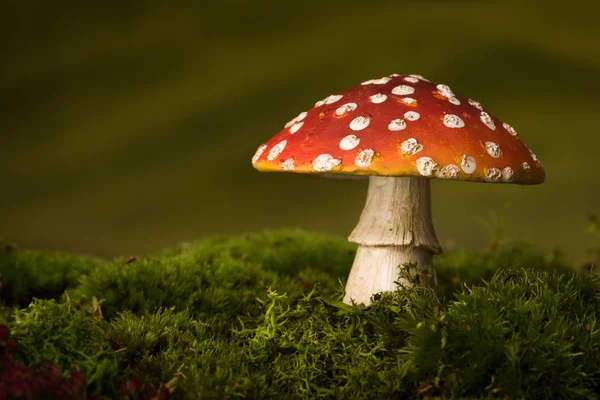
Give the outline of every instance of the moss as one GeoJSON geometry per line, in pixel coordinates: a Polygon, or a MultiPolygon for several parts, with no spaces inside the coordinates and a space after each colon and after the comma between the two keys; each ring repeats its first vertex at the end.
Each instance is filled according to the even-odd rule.
{"type": "Polygon", "coordinates": [[[155,258],[145,258],[126,264],[119,260],[82,278],[82,283],[72,296],[95,296],[104,299],[103,310],[106,316],[113,317],[120,310],[130,310],[136,314],[163,308],[187,309],[197,318],[213,318],[213,323],[221,325],[226,332],[239,316],[256,315],[259,310],[256,298],[264,294],[266,286],[274,286],[289,293],[292,301],[318,281],[330,294],[338,288],[338,280],[347,274],[354,255],[354,246],[337,238],[305,233],[298,231],[279,232],[269,232],[239,237],[221,237],[209,238],[167,251],[155,258]]]}
{"type": "Polygon", "coordinates": [[[299,230],[287,230],[285,231],[275,231],[247,234],[239,237],[223,236],[209,238],[184,246],[182,251],[194,259],[211,260],[220,255],[228,255],[235,259],[243,260],[253,263],[259,263],[263,269],[275,272],[282,275],[295,276],[300,271],[306,269],[317,269],[335,278],[340,277],[345,278],[355,255],[356,246],[337,236],[310,233],[299,230]]]}
{"type": "Polygon", "coordinates": [[[68,371],[78,366],[86,374],[91,391],[113,397],[119,380],[137,377],[145,384],[167,386],[179,398],[292,398],[495,398],[600,398],[600,372],[599,278],[574,273],[557,253],[540,253],[527,246],[515,244],[484,253],[450,253],[437,259],[440,284],[438,291],[416,286],[383,295],[367,309],[342,304],[340,279],[347,275],[355,250],[346,240],[295,231],[282,231],[232,237],[209,238],[129,263],[119,260],[84,271],[78,286],[69,291],[70,299],[36,300],[7,319],[16,339],[23,344],[18,356],[33,367],[46,358],[68,371]]]}
{"type": "Polygon", "coordinates": [[[290,307],[282,305],[283,295],[272,292],[262,323],[257,328],[237,331],[249,341],[246,350],[251,361],[270,371],[268,384],[282,397],[307,398],[322,396],[330,398],[403,398],[419,394],[444,398],[502,396],[507,395],[512,398],[548,398],[560,394],[562,398],[596,398],[600,393],[597,386],[600,348],[598,319],[600,282],[593,278],[575,275],[567,276],[556,272],[511,268],[498,271],[486,285],[457,292],[455,300],[444,302],[431,290],[417,286],[384,296],[372,306],[362,310],[341,304],[315,291],[290,307]]]}
{"type": "Polygon", "coordinates": [[[98,326],[101,320],[89,307],[76,308],[69,302],[57,302],[53,300],[35,300],[26,308],[18,311],[14,314],[9,323],[13,336],[20,344],[17,359],[28,365],[37,367],[47,360],[63,371],[82,370],[85,374],[91,392],[102,393],[113,393],[119,378],[118,356],[112,351],[109,344],[100,333],[98,326]]]}
{"type": "Polygon", "coordinates": [[[500,268],[512,267],[517,268],[559,271],[566,274],[574,272],[574,268],[565,261],[561,252],[557,250],[547,253],[537,251],[529,244],[508,242],[493,251],[477,252],[458,251],[446,253],[436,258],[435,263],[439,283],[438,292],[442,297],[451,297],[453,293],[464,285],[478,285],[490,279],[496,272],[500,268]]]}
{"type": "Polygon", "coordinates": [[[462,290],[448,306],[447,311],[431,322],[436,322],[439,328],[425,334],[415,335],[417,361],[428,359],[438,360],[435,366],[443,370],[428,369],[422,372],[422,377],[436,372],[441,382],[453,383],[442,390],[454,394],[483,394],[482,388],[488,387],[498,394],[508,394],[512,397],[548,398],[559,392],[563,397],[578,398],[597,396],[598,366],[600,359],[600,343],[597,336],[600,332],[598,322],[600,281],[579,275],[567,276],[557,273],[520,269],[500,270],[485,287],[462,290]],[[436,341],[445,345],[433,346],[436,341]]]}
{"type": "Polygon", "coordinates": [[[176,386],[180,397],[186,394],[197,394],[206,399],[212,398],[217,399],[245,396],[263,398],[267,387],[264,375],[248,362],[244,354],[244,344],[238,340],[225,339],[218,335],[211,324],[192,318],[188,311],[176,312],[172,309],[161,309],[154,313],[148,313],[141,316],[126,312],[106,324],[105,336],[112,344],[113,348],[123,356],[121,368],[134,376],[146,376],[148,383],[169,382],[176,386]]]}
{"type": "Polygon", "coordinates": [[[47,251],[34,251],[19,249],[14,246],[0,243],[0,302],[10,306],[14,305],[25,307],[35,298],[57,298],[67,289],[76,286],[81,276],[102,265],[103,261],[94,258],[47,251]]]}

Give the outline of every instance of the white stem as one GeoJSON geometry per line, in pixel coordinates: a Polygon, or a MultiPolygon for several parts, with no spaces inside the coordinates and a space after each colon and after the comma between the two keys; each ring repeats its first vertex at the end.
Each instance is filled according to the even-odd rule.
{"type": "MultiPolygon", "coordinates": [[[[352,303],[368,305],[372,295],[382,292],[395,290],[398,282],[405,286],[410,286],[410,280],[399,277],[400,271],[399,267],[406,263],[416,264],[420,266],[432,266],[432,254],[427,248],[412,246],[370,246],[360,245],[357,250],[353,266],[350,273],[346,287],[344,302],[348,304],[352,303]]],[[[420,271],[428,274],[426,279],[420,279],[423,284],[429,286],[435,286],[436,280],[435,274],[432,269],[427,271],[420,271]]],[[[415,271],[409,271],[409,276],[414,277],[415,271]]]]}
{"type": "MultiPolygon", "coordinates": [[[[441,254],[441,249],[434,230],[431,218],[430,183],[428,179],[415,177],[388,177],[370,176],[366,203],[358,223],[349,237],[349,241],[360,244],[347,282],[344,302],[369,305],[372,294],[394,290],[399,279],[400,266],[405,263],[415,264],[417,270],[421,270],[423,278],[420,283],[433,287],[436,281],[432,263],[433,254],[441,254]]],[[[413,277],[416,271],[409,271],[413,277]]],[[[405,285],[410,282],[402,280],[405,285]]]]}

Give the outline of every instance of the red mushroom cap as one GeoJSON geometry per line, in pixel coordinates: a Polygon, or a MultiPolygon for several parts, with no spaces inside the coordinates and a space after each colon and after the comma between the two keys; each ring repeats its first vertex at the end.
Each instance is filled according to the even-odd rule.
{"type": "Polygon", "coordinates": [[[545,172],[537,158],[519,138],[515,129],[491,115],[477,102],[454,93],[448,86],[431,82],[418,75],[395,75],[368,81],[317,102],[314,107],[288,122],[283,130],[258,148],[252,160],[254,167],[262,171],[286,171],[304,173],[320,173],[325,172],[347,174],[392,176],[416,176],[469,181],[532,184],[542,183],[545,179],[545,172]]]}

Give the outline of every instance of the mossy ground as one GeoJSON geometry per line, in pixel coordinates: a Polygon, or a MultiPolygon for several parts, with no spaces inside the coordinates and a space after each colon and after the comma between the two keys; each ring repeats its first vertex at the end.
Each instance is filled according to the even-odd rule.
{"type": "Polygon", "coordinates": [[[368,308],[351,307],[341,302],[343,285],[356,249],[344,239],[290,230],[232,237],[207,238],[151,257],[109,262],[61,254],[33,252],[6,246],[0,252],[2,320],[9,325],[20,346],[16,359],[34,368],[47,359],[65,372],[78,368],[85,374],[89,393],[118,397],[118,382],[134,376],[146,384],[167,384],[175,398],[329,398],[333,399],[426,398],[600,398],[600,282],[596,277],[577,273],[557,253],[545,254],[523,245],[503,245],[490,252],[475,253],[455,252],[436,258],[440,284],[437,292],[417,285],[386,294],[368,308]]]}

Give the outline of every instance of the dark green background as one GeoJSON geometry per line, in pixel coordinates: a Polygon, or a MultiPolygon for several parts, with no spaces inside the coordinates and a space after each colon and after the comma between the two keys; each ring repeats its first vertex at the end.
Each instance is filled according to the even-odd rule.
{"type": "Polygon", "coordinates": [[[82,5],[78,2],[4,2],[0,16],[0,177],[0,235],[27,247],[60,249],[108,256],[147,252],[208,234],[292,227],[347,235],[356,223],[364,201],[366,182],[329,180],[292,174],[258,173],[249,162],[257,146],[279,131],[287,121],[323,98],[365,80],[394,73],[422,75],[483,103],[493,114],[513,125],[541,160],[547,172],[547,182],[540,186],[497,185],[433,181],[434,220],[445,247],[483,247],[490,237],[476,217],[505,216],[507,237],[532,242],[545,248],[560,247],[578,261],[594,240],[584,232],[588,213],[598,213],[600,130],[600,27],[591,2],[556,5],[542,1],[473,1],[351,2],[250,1],[182,2],[153,5],[149,2],[104,2],[102,6],[82,5]]]}

